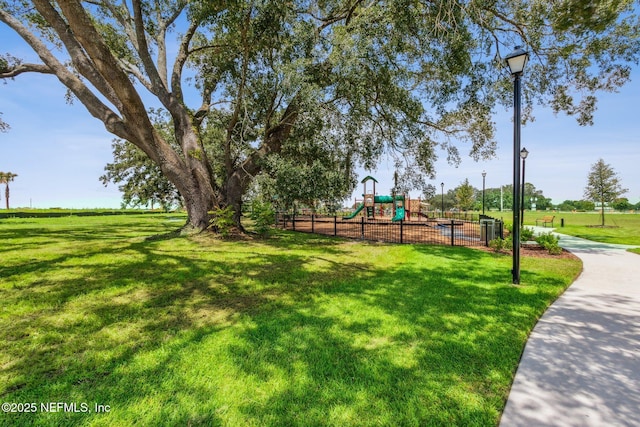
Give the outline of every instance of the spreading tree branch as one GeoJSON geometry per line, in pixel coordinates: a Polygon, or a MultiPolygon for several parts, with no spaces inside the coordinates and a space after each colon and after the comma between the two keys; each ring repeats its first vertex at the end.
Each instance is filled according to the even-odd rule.
{"type": "Polygon", "coordinates": [[[24,73],[33,72],[44,74],[54,74],[53,70],[47,66],[43,64],[30,64],[18,64],[14,66],[9,66],[4,69],[0,70],[0,79],[7,78],[12,78],[24,73]]]}
{"type": "Polygon", "coordinates": [[[126,139],[132,137],[131,133],[127,130],[119,116],[102,102],[99,98],[95,96],[79,78],[65,67],[48,49],[44,43],[19,21],[2,9],[0,9],[0,20],[5,23],[20,35],[34,50],[42,60],[49,73],[55,74],[62,84],[72,91],[77,98],[82,102],[91,114],[103,122],[107,130],[120,137],[126,139]]]}

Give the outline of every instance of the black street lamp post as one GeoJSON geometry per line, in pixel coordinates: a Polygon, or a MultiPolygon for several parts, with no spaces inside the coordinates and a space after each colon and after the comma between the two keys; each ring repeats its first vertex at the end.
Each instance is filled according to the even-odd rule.
{"type": "Polygon", "coordinates": [[[485,215],[485,185],[486,171],[484,171],[482,172],[483,182],[482,201],[482,214],[485,215]]]}
{"type": "Polygon", "coordinates": [[[441,211],[443,219],[445,217],[444,210],[444,184],[442,181],[441,186],[441,195],[442,193],[441,200],[441,211]]]}
{"type": "Polygon", "coordinates": [[[507,55],[505,59],[507,64],[514,79],[514,148],[513,171],[513,232],[512,237],[513,249],[512,284],[520,284],[520,181],[520,148],[521,106],[521,77],[528,58],[528,53],[518,45],[513,52],[507,55]]]}
{"type": "Polygon", "coordinates": [[[529,153],[525,147],[520,150],[520,156],[522,159],[522,178],[521,201],[521,221],[520,223],[523,227],[524,219],[525,194],[525,171],[526,159],[529,153]]]}

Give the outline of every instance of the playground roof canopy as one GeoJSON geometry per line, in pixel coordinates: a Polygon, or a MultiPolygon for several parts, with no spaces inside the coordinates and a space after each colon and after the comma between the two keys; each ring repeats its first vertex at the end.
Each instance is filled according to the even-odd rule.
{"type": "Polygon", "coordinates": [[[363,183],[364,183],[370,180],[372,180],[376,183],[378,183],[378,181],[374,178],[371,176],[367,176],[360,182],[363,183]]]}

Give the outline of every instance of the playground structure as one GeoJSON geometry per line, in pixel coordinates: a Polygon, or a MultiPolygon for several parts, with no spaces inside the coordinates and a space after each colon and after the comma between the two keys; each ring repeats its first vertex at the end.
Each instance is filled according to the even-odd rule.
{"type": "Polygon", "coordinates": [[[365,210],[366,217],[369,219],[375,219],[376,213],[376,205],[387,204],[393,204],[393,210],[392,221],[395,222],[400,221],[405,219],[405,195],[400,195],[382,196],[376,195],[376,191],[375,191],[377,180],[370,176],[366,176],[361,182],[363,185],[363,195],[364,199],[361,204],[357,204],[355,211],[351,214],[344,217],[345,220],[351,219],[357,216],[361,211],[365,210]],[[370,180],[372,183],[372,190],[367,192],[367,184],[370,180]]]}
{"type": "Polygon", "coordinates": [[[362,200],[355,199],[355,210],[349,215],[342,217],[346,220],[355,218],[362,212],[365,217],[370,220],[375,220],[376,216],[381,217],[385,216],[383,205],[391,204],[393,206],[392,210],[391,221],[396,222],[404,220],[410,220],[414,216],[418,218],[429,218],[428,211],[428,204],[419,199],[413,200],[403,194],[381,195],[376,195],[376,186],[377,180],[371,176],[367,176],[361,181],[363,188],[362,200]],[[368,192],[368,182],[371,182],[371,188],[368,192]]]}

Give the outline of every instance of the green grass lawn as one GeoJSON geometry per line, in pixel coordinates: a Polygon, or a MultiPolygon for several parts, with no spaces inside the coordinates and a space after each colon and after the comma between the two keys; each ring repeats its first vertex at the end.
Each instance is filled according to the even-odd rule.
{"type": "Polygon", "coordinates": [[[599,213],[593,212],[585,213],[561,212],[553,213],[549,212],[547,213],[525,212],[525,225],[535,225],[535,218],[539,218],[545,215],[555,215],[554,225],[557,232],[587,239],[599,242],[634,245],[640,245],[640,214],[612,213],[605,213],[605,228],[596,227],[601,224],[601,217],[599,213]],[[564,218],[565,225],[562,228],[560,220],[564,218]]]}
{"type": "Polygon", "coordinates": [[[526,339],[539,316],[581,270],[578,260],[522,258],[522,286],[511,286],[511,257],[458,247],[374,244],[283,232],[268,240],[221,241],[205,236],[145,240],[145,236],[168,232],[182,224],[183,216],[155,215],[0,220],[0,299],[0,401],[35,405],[36,413],[0,413],[0,425],[133,425],[152,426],[199,425],[258,426],[303,425],[436,425],[496,426],[526,339]],[[41,405],[53,402],[75,403],[77,412],[44,412],[41,405]],[[95,413],[95,404],[108,406],[109,412],[95,413]]]}

